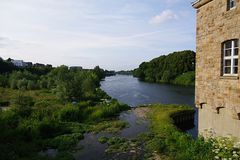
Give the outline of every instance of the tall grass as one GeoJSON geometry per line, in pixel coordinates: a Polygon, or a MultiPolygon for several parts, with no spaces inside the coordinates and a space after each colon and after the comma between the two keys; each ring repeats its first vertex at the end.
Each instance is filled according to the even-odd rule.
{"type": "Polygon", "coordinates": [[[152,134],[146,135],[146,141],[147,139],[146,147],[150,153],[156,152],[160,155],[168,156],[168,159],[181,160],[208,160],[213,159],[212,148],[211,143],[207,142],[202,138],[195,140],[189,135],[178,130],[174,124],[171,115],[176,113],[180,111],[189,110],[193,110],[187,106],[165,105],[153,105],[151,114],[150,112],[151,126],[152,134]]]}

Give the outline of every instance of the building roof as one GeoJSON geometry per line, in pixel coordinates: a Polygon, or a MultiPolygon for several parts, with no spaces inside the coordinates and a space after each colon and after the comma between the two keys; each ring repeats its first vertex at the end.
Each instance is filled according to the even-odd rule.
{"type": "Polygon", "coordinates": [[[211,1],[213,0],[194,0],[196,1],[192,2],[192,6],[196,9],[197,9],[206,4],[210,2],[211,1]]]}

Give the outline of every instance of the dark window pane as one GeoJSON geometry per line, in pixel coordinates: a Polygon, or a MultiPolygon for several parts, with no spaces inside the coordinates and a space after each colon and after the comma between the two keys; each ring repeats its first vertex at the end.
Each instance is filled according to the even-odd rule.
{"type": "Polygon", "coordinates": [[[226,67],[231,66],[231,60],[225,60],[225,65],[226,67]]]}
{"type": "Polygon", "coordinates": [[[238,74],[238,67],[234,67],[233,70],[233,74],[238,74]]]}
{"type": "Polygon", "coordinates": [[[227,74],[231,74],[231,67],[224,67],[224,73],[227,74]]]}
{"type": "Polygon", "coordinates": [[[235,0],[228,0],[228,9],[230,9],[236,6],[236,4],[235,0]]]}
{"type": "Polygon", "coordinates": [[[234,49],[234,55],[238,55],[239,51],[238,48],[236,49],[234,49]]]}
{"type": "Polygon", "coordinates": [[[231,56],[231,54],[232,50],[230,48],[229,50],[225,50],[225,57],[231,56]]]}
{"type": "Polygon", "coordinates": [[[238,66],[238,59],[234,59],[234,66],[238,66]]]}
{"type": "Polygon", "coordinates": [[[232,41],[229,41],[225,42],[225,49],[231,49],[232,47],[232,41]]]}
{"type": "Polygon", "coordinates": [[[234,47],[239,47],[239,40],[235,40],[234,43],[234,47]]]}

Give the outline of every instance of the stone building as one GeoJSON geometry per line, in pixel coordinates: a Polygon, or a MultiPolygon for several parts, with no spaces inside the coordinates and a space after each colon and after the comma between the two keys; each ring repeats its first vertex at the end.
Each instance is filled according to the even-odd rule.
{"type": "Polygon", "coordinates": [[[239,57],[240,22],[240,0],[196,0],[192,5],[197,11],[197,40],[196,73],[196,91],[195,102],[199,109],[199,133],[204,135],[208,129],[214,132],[216,136],[222,136],[231,135],[236,137],[240,137],[240,94],[239,65],[238,61],[239,57]]]}

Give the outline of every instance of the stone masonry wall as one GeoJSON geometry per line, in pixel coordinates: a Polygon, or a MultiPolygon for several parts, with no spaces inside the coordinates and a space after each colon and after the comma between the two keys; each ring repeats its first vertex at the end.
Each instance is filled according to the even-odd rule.
{"type": "MultiPolygon", "coordinates": [[[[227,11],[227,0],[212,0],[212,1],[200,7],[197,11],[197,45],[196,68],[196,93],[195,100],[196,104],[199,108],[199,133],[201,134],[207,130],[212,129],[219,135],[223,136],[229,134],[240,137],[240,81],[238,77],[224,77],[221,75],[222,65],[221,66],[222,58],[222,43],[227,40],[236,39],[240,39],[240,0],[236,0],[237,4],[237,8],[227,11]]],[[[240,63],[239,65],[239,75],[240,73],[240,63]]]]}

